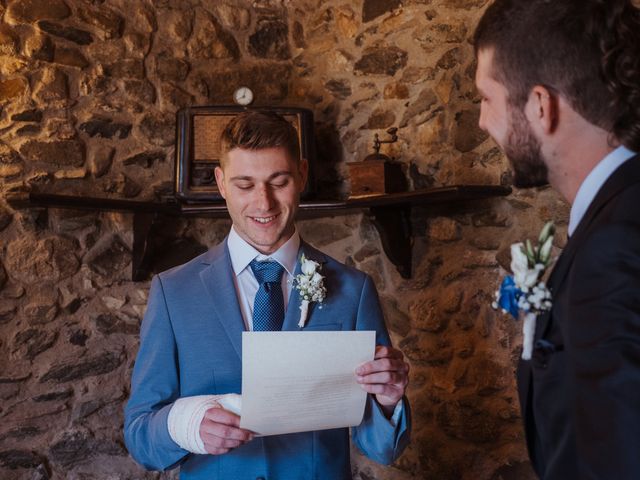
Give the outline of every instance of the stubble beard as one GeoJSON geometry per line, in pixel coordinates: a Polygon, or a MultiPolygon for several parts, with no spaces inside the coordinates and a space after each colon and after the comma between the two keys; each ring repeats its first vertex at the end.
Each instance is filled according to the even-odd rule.
{"type": "Polygon", "coordinates": [[[511,165],[513,172],[513,185],[518,188],[527,188],[543,186],[548,184],[548,169],[541,151],[541,145],[539,141],[533,134],[529,126],[528,121],[523,111],[515,106],[511,106],[511,125],[504,151],[511,165]]]}

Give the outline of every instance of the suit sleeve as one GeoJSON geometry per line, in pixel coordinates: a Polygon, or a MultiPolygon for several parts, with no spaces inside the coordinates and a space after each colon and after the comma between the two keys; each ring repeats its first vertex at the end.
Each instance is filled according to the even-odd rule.
{"type": "Polygon", "coordinates": [[[564,327],[568,353],[569,379],[573,384],[570,409],[575,424],[577,455],[580,460],[581,478],[629,478],[629,472],[640,472],[640,317],[640,229],[639,225],[617,224],[602,228],[592,235],[575,257],[569,294],[569,318],[564,327]]]}
{"type": "MultiPolygon", "coordinates": [[[[352,430],[352,437],[354,442],[361,451],[370,458],[382,464],[390,464],[398,458],[409,442],[410,436],[410,416],[408,399],[402,398],[403,406],[401,414],[395,426],[387,419],[372,395],[368,395],[363,422],[352,430]]],[[[356,330],[376,330],[376,343],[382,345],[391,345],[390,339],[385,325],[382,311],[374,284],[369,276],[365,276],[358,311],[356,326],[356,330]]]]}
{"type": "Polygon", "coordinates": [[[160,278],[156,276],[152,281],[147,308],[141,327],[139,349],[132,375],[130,398],[125,409],[125,418],[124,433],[126,445],[133,458],[147,469],[158,470],[165,470],[176,466],[189,452],[179,447],[170,437],[167,426],[167,418],[172,405],[179,395],[179,385],[177,349],[160,278]]]}

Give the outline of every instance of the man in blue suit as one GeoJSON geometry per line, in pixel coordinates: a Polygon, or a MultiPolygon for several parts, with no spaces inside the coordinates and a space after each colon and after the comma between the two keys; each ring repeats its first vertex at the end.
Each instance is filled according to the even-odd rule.
{"type": "Polygon", "coordinates": [[[133,457],[147,469],[164,470],[180,466],[182,479],[350,479],[349,431],[345,428],[256,438],[252,432],[239,428],[239,416],[222,408],[209,408],[197,429],[206,454],[195,454],[181,447],[169,433],[168,420],[172,408],[180,408],[178,400],[201,395],[239,393],[241,389],[241,335],[243,330],[258,330],[253,318],[256,293],[261,288],[254,272],[255,262],[277,262],[280,266],[284,317],[279,330],[298,330],[300,297],[289,281],[300,272],[301,255],[321,265],[327,291],[322,310],[312,306],[304,330],[376,330],[376,358],[358,368],[354,373],[368,395],[363,422],[352,430],[353,442],[369,457],[385,465],[394,461],[408,444],[410,424],[407,400],[404,396],[409,370],[401,352],[391,347],[375,288],[369,276],[337,262],[301,240],[293,223],[307,175],[307,161],[300,158],[297,133],[287,121],[275,114],[248,112],[233,118],[221,136],[222,160],[215,173],[220,192],[225,199],[233,224],[227,239],[204,254],[183,265],[157,275],[152,282],[147,310],[141,329],[141,342],[133,373],[131,395],[125,411],[125,442],[133,457]]]}

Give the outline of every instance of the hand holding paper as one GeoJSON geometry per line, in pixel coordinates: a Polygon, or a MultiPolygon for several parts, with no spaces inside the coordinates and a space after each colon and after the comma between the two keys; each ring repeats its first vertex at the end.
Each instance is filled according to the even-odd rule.
{"type": "Polygon", "coordinates": [[[219,407],[215,407],[207,410],[200,426],[199,433],[207,453],[217,455],[226,453],[232,449],[236,448],[253,439],[253,433],[247,430],[240,428],[240,417],[234,413],[219,407]]]}
{"type": "Polygon", "coordinates": [[[408,381],[409,365],[404,361],[404,357],[402,352],[392,347],[384,346],[376,346],[376,351],[374,360],[366,363],[356,369],[357,380],[365,391],[375,395],[377,400],[387,415],[391,414],[396,405],[404,395],[408,381]]]}

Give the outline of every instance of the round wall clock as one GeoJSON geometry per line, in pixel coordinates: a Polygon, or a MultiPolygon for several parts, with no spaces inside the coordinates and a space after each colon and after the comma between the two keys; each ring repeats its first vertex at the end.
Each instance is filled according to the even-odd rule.
{"type": "Polygon", "coordinates": [[[237,104],[242,106],[246,106],[250,105],[253,101],[254,95],[251,89],[245,86],[241,86],[235,91],[233,96],[234,100],[237,104]]]}

